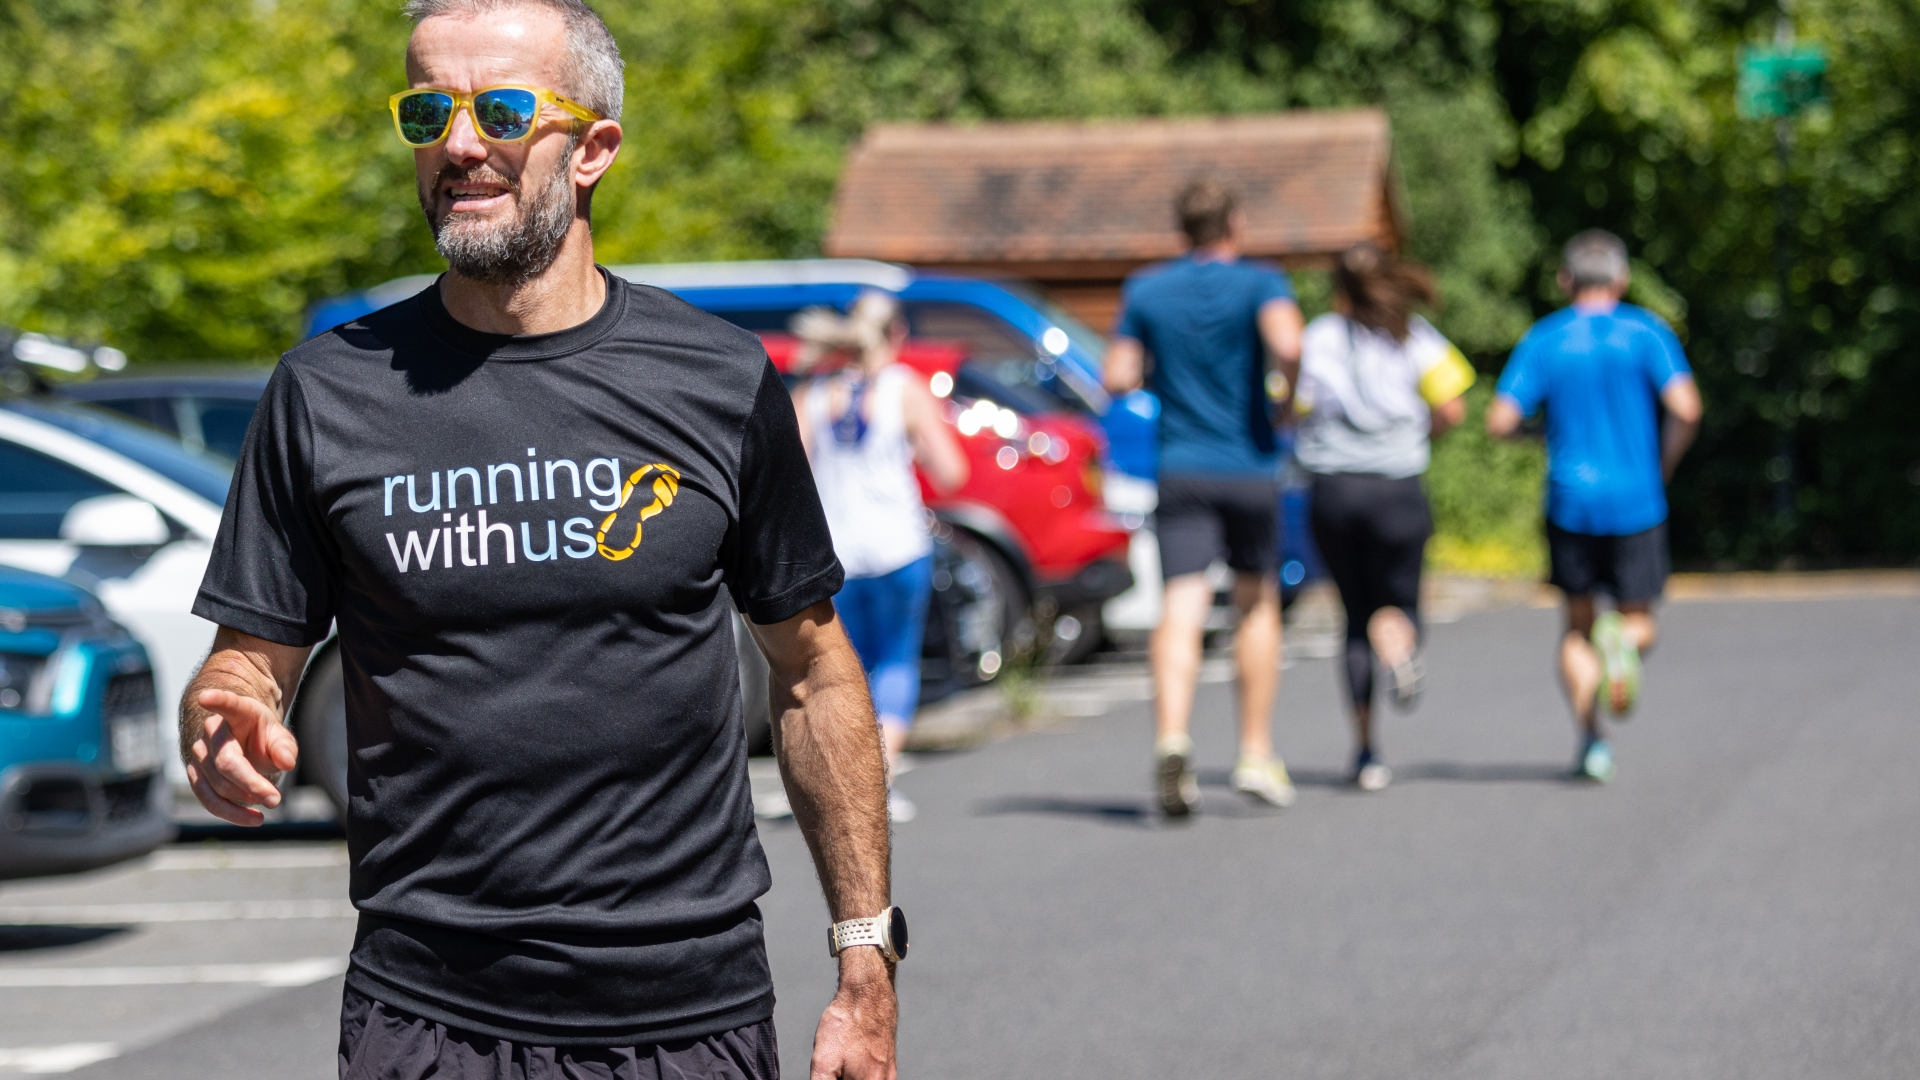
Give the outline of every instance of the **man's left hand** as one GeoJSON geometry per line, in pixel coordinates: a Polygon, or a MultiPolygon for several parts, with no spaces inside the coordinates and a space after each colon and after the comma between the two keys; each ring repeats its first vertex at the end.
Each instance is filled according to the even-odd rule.
{"type": "Polygon", "coordinates": [[[810,1069],[810,1080],[845,1078],[852,1080],[895,1080],[897,1073],[896,1050],[897,1005],[892,970],[876,948],[855,946],[842,953],[839,989],[823,1015],[817,1029],[810,1069]]]}

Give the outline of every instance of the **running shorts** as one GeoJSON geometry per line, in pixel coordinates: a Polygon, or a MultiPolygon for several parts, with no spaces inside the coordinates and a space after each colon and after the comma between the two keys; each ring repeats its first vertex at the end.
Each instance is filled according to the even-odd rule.
{"type": "Polygon", "coordinates": [[[1228,566],[1236,572],[1270,575],[1278,570],[1278,481],[1264,478],[1226,478],[1164,472],[1158,482],[1158,501],[1154,516],[1163,579],[1204,571],[1215,559],[1224,557],[1228,566]]]}
{"type": "Polygon", "coordinates": [[[343,998],[338,1062],[340,1080],[541,1080],[596,1077],[670,1080],[778,1080],[779,1068],[773,1021],[768,1019],[718,1034],[651,1044],[616,1046],[579,1045],[541,1046],[465,1031],[411,1014],[372,999],[348,987],[343,998]]]}
{"type": "Polygon", "coordinates": [[[1433,530],[1432,514],[1419,476],[1400,478],[1348,473],[1313,475],[1310,520],[1316,545],[1345,607],[1347,638],[1365,640],[1369,618],[1382,607],[1398,607],[1417,623],[1424,550],[1433,530]]]}
{"type": "Polygon", "coordinates": [[[1585,596],[1604,591],[1612,595],[1618,603],[1648,601],[1661,596],[1669,570],[1666,524],[1662,523],[1642,532],[1619,536],[1572,533],[1549,522],[1547,526],[1551,566],[1550,582],[1569,596],[1585,596]]]}

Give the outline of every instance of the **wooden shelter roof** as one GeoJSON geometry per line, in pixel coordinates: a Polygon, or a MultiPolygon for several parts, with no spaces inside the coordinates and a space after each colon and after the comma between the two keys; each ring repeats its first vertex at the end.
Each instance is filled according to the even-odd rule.
{"type": "Polygon", "coordinates": [[[1390,137],[1386,116],[1376,108],[1193,119],[955,124],[882,124],[871,128],[849,156],[835,197],[833,222],[823,247],[829,255],[923,264],[1134,264],[1175,255],[1186,247],[1174,221],[1171,200],[1188,181],[1211,174],[1238,188],[1247,220],[1246,253],[1264,257],[1328,256],[1364,239],[1397,247],[1402,231],[1389,176],[1390,137]]]}

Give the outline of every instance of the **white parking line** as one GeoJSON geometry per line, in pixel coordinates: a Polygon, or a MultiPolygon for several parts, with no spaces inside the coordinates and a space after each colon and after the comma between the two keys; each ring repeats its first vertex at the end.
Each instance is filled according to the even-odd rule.
{"type": "Polygon", "coordinates": [[[0,988],[98,987],[203,984],[244,984],[283,988],[305,986],[346,971],[346,957],[318,957],[278,963],[186,965],[178,966],[79,968],[0,968],[0,988]]]}
{"type": "Polygon", "coordinates": [[[164,849],[155,853],[145,865],[144,869],[173,871],[198,870],[242,870],[316,868],[348,865],[348,854],[344,844],[322,848],[242,850],[220,848],[211,850],[164,849]]]}
{"type": "Polygon", "coordinates": [[[0,925],[110,925],[215,921],[349,918],[358,914],[349,901],[342,899],[311,899],[305,900],[205,901],[15,907],[0,907],[0,925]]]}
{"type": "Polygon", "coordinates": [[[72,1043],[43,1047],[0,1048],[0,1070],[34,1073],[55,1073],[66,1072],[116,1056],[119,1051],[116,1045],[109,1043],[72,1043]]]}

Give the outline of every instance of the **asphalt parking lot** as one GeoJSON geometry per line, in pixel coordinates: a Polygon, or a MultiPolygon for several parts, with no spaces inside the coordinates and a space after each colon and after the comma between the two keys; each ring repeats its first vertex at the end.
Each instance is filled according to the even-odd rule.
{"type": "Polygon", "coordinates": [[[219,1075],[222,1064],[284,1062],[279,1078],[333,1076],[328,1008],[337,1016],[341,972],[354,930],[343,841],[267,841],[177,844],[137,862],[84,875],[0,884],[0,1069],[29,1073],[70,1071],[119,1077],[190,1076],[179,1051],[191,1047],[210,1055],[207,1064],[219,1075]],[[254,1036],[228,1041],[195,1037],[196,1029],[214,1022],[254,1036]],[[284,1023],[263,1025],[248,1015],[264,1007],[284,1015],[284,1023]]]}
{"type": "MultiPolygon", "coordinates": [[[[1920,602],[1888,598],[1673,604],[1648,669],[1646,705],[1616,739],[1620,780],[1603,788],[1568,781],[1573,738],[1549,670],[1558,613],[1515,607],[1432,629],[1428,697],[1414,716],[1389,715],[1383,743],[1397,783],[1375,797],[1342,786],[1347,751],[1332,663],[1302,650],[1282,686],[1276,734],[1303,792],[1288,812],[1251,807],[1228,790],[1230,693],[1223,662],[1209,664],[1195,730],[1205,807],[1191,824],[1169,827],[1149,812],[1145,676],[1125,667],[1074,674],[1048,689],[1054,717],[975,751],[920,755],[900,784],[920,805],[920,819],[896,829],[895,895],[914,920],[914,953],[901,970],[904,1077],[1525,1078],[1909,1078],[1920,1075],[1920,786],[1920,731],[1908,687],[1920,602]]],[[[322,1080],[332,1077],[341,967],[352,936],[341,843],[267,836],[176,845],[138,864],[68,879],[0,885],[0,1072],[58,1072],[99,1080],[322,1080]]],[[[803,1077],[814,1024],[834,985],[822,904],[798,829],[774,820],[761,828],[776,884],[764,901],[785,1075],[803,1077]]]]}

